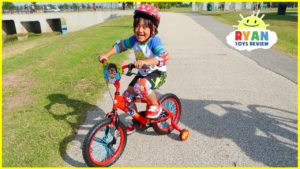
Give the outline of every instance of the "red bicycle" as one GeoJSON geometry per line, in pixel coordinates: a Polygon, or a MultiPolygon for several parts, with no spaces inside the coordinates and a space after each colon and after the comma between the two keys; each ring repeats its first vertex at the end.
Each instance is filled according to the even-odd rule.
{"type": "MultiPolygon", "coordinates": [[[[85,161],[88,166],[100,167],[105,166],[109,166],[116,162],[123,152],[125,148],[127,140],[127,135],[124,123],[119,120],[118,110],[121,110],[126,113],[132,112],[126,105],[123,97],[120,93],[120,82],[122,74],[127,67],[128,69],[127,76],[132,75],[133,64],[123,65],[120,69],[114,63],[104,63],[104,74],[107,80],[114,85],[116,89],[112,111],[106,114],[106,118],[100,121],[91,128],[85,138],[82,149],[83,156],[85,161]],[[111,72],[107,67],[114,68],[116,69],[111,72]],[[108,78],[111,74],[112,76],[108,78]]],[[[133,123],[137,131],[143,131],[150,127],[153,127],[154,131],[159,134],[169,134],[175,129],[180,132],[179,138],[183,141],[188,139],[189,131],[185,129],[180,129],[177,124],[178,124],[181,114],[181,104],[179,98],[175,95],[169,93],[161,96],[158,102],[162,105],[163,110],[160,116],[156,119],[149,119],[144,116],[145,110],[131,115],[133,119],[133,123]]],[[[136,97],[132,100],[137,103],[144,103],[150,105],[146,99],[136,97]]]]}

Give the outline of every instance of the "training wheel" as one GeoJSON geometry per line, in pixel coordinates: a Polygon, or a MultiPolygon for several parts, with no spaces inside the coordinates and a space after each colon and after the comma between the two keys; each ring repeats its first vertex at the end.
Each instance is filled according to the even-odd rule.
{"type": "Polygon", "coordinates": [[[189,135],[189,131],[185,129],[184,129],[180,132],[180,136],[179,136],[181,141],[184,141],[188,139],[189,135]]]}

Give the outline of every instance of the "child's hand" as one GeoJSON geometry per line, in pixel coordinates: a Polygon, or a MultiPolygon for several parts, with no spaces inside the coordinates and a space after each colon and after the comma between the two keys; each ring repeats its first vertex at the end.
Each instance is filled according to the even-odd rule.
{"type": "Polygon", "coordinates": [[[108,56],[104,55],[100,55],[99,58],[98,56],[99,62],[103,63],[104,61],[108,61],[108,56]]]}
{"type": "Polygon", "coordinates": [[[138,60],[134,62],[135,67],[138,69],[145,68],[143,67],[147,66],[145,61],[143,60],[138,60]]]}

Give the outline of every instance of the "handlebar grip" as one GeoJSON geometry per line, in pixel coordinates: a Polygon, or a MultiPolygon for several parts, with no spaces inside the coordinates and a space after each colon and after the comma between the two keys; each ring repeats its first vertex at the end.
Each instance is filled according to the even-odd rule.
{"type": "Polygon", "coordinates": [[[101,59],[100,61],[102,64],[108,61],[107,59],[101,59]]]}
{"type": "Polygon", "coordinates": [[[136,67],[135,66],[133,63],[129,63],[131,64],[128,64],[128,71],[126,75],[129,76],[133,75],[132,74],[132,69],[136,67]]]}
{"type": "Polygon", "coordinates": [[[135,66],[133,63],[129,63],[131,64],[128,64],[128,69],[131,70],[136,67],[135,66]]]}

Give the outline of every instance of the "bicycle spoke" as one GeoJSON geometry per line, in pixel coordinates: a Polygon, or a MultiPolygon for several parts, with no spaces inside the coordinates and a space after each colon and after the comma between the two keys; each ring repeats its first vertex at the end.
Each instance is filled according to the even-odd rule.
{"type": "Polygon", "coordinates": [[[96,146],[91,147],[92,153],[95,159],[98,159],[96,160],[101,161],[105,156],[103,149],[107,149],[106,148],[104,148],[108,146],[105,144],[101,144],[96,146]],[[96,157],[98,158],[95,158],[96,157]]]}
{"type": "Polygon", "coordinates": [[[166,128],[170,125],[166,122],[165,121],[161,122],[161,124],[162,128],[166,128]]]}
{"type": "Polygon", "coordinates": [[[113,147],[109,148],[107,147],[105,148],[107,153],[105,160],[106,160],[112,156],[114,154],[115,150],[113,147]]]}
{"type": "MultiPolygon", "coordinates": [[[[163,105],[164,108],[169,111],[174,115],[173,118],[177,118],[175,116],[177,112],[175,111],[177,111],[176,108],[176,104],[175,102],[171,100],[168,100],[164,102],[163,105]]],[[[166,121],[161,122],[158,124],[162,127],[160,128],[167,128],[171,125],[171,121],[166,120],[166,121]]],[[[167,116],[167,113],[165,113],[160,117],[164,117],[167,116]]]]}
{"type": "Polygon", "coordinates": [[[118,148],[119,143],[115,135],[116,131],[119,131],[115,128],[111,128],[107,127],[102,129],[100,129],[97,134],[98,136],[94,138],[94,143],[92,143],[91,151],[94,157],[97,161],[104,161],[110,159],[116,151],[117,146],[118,148]]]}
{"type": "Polygon", "coordinates": [[[114,134],[116,130],[116,128],[112,129],[109,131],[109,132],[112,137],[114,137],[114,134]]]}
{"type": "Polygon", "coordinates": [[[109,127],[107,126],[105,130],[105,135],[107,136],[109,131],[109,127]]]}
{"type": "Polygon", "coordinates": [[[107,146],[108,143],[102,139],[97,137],[96,136],[94,140],[99,143],[106,144],[107,146]]]}
{"type": "Polygon", "coordinates": [[[115,125],[111,125],[112,123],[108,120],[110,119],[105,119],[94,127],[92,131],[94,132],[89,132],[90,135],[85,138],[90,140],[84,140],[84,145],[85,145],[83,153],[84,159],[87,163],[88,161],[89,166],[109,166],[112,162],[113,164],[115,159],[119,157],[124,150],[125,144],[124,146],[124,141],[126,144],[126,135],[124,135],[124,125],[122,122],[117,128],[115,125]]]}

